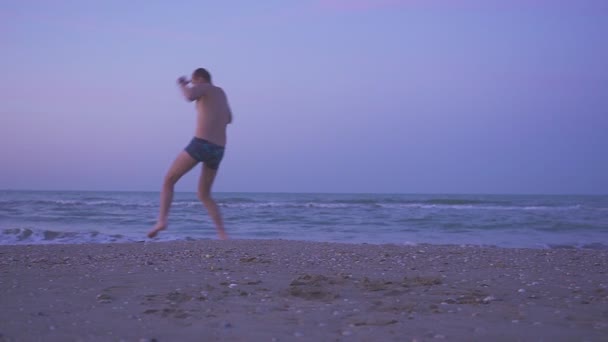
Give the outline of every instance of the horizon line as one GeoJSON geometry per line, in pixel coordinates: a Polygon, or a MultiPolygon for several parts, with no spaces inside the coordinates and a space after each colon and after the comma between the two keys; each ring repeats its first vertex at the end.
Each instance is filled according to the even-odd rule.
{"type": "MultiPolygon", "coordinates": [[[[221,194],[239,193],[256,194],[333,194],[356,195],[487,195],[534,196],[608,196],[608,193],[520,193],[513,193],[499,192],[495,193],[481,192],[472,192],[468,193],[464,192],[381,192],[344,192],[340,191],[328,192],[316,192],[312,191],[308,192],[302,191],[215,191],[212,193],[221,194]]],[[[143,193],[160,193],[160,190],[72,190],[34,189],[0,189],[3,192],[107,192],[132,193],[136,192],[143,193]]],[[[196,193],[196,191],[173,191],[176,193],[196,193]]]]}

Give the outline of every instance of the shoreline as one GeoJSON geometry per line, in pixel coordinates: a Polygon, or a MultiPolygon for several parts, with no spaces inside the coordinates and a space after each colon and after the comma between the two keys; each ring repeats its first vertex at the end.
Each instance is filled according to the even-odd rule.
{"type": "MultiPolygon", "coordinates": [[[[16,240],[0,242],[0,246],[34,246],[57,245],[65,246],[70,245],[94,245],[117,244],[141,244],[197,242],[210,241],[217,239],[216,237],[200,237],[196,238],[188,237],[181,238],[163,239],[167,231],[160,235],[161,239],[151,239],[144,237],[145,231],[136,238],[131,236],[103,234],[96,231],[76,232],[69,231],[65,232],[60,232],[52,230],[33,230],[29,228],[7,228],[0,232],[6,235],[19,235],[16,240]],[[75,237],[77,239],[96,238],[101,240],[80,241],[74,242],[75,237]],[[39,240],[27,241],[33,237],[39,240]]],[[[551,250],[571,249],[578,250],[587,250],[608,251],[608,244],[601,242],[577,243],[573,244],[563,243],[547,243],[534,246],[512,246],[488,243],[489,244],[471,243],[445,243],[411,242],[394,243],[382,241],[372,241],[366,242],[358,240],[348,241],[333,241],[293,239],[285,238],[273,238],[261,237],[257,238],[241,237],[230,240],[245,241],[272,241],[318,243],[353,245],[366,245],[407,247],[426,246],[485,248],[551,250]]]]}
{"type": "Polygon", "coordinates": [[[588,249],[542,249],[423,244],[407,246],[388,244],[362,244],[276,240],[198,240],[144,243],[0,245],[0,301],[3,305],[0,316],[0,340],[137,340],[233,340],[237,341],[338,340],[368,341],[483,340],[546,340],[557,341],[580,340],[599,341],[608,334],[608,251],[588,249]]]}

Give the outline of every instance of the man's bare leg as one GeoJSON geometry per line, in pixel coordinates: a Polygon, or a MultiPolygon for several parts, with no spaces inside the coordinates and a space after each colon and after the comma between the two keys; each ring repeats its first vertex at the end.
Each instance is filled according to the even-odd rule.
{"type": "Polygon", "coordinates": [[[221,240],[225,240],[229,238],[225,233],[223,221],[220,210],[217,204],[211,196],[211,190],[217,171],[208,167],[203,164],[201,175],[199,179],[198,193],[198,197],[207,209],[210,216],[215,224],[218,236],[221,240]]]}
{"type": "Polygon", "coordinates": [[[153,228],[147,235],[150,239],[154,237],[161,231],[167,228],[169,211],[172,203],[175,185],[180,178],[194,167],[198,162],[194,159],[186,152],[182,151],[175,160],[167,173],[164,179],[160,199],[160,207],[158,220],[156,224],[153,228]]]}

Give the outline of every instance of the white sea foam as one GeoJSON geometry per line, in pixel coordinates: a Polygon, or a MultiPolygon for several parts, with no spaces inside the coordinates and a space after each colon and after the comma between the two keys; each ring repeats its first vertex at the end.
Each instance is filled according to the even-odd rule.
{"type": "Polygon", "coordinates": [[[0,245],[29,244],[54,244],[71,243],[75,244],[90,243],[108,243],[131,242],[137,241],[137,239],[128,238],[119,234],[102,234],[98,232],[62,232],[50,230],[42,230],[27,228],[13,228],[11,229],[4,229],[0,234],[0,245]]]}

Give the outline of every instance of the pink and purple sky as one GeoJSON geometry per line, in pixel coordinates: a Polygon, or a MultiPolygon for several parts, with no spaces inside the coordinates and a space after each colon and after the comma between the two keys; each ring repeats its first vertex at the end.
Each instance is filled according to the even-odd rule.
{"type": "MultiPolygon", "coordinates": [[[[0,2],[0,189],[69,190],[159,190],[163,175],[172,160],[191,138],[194,121],[194,106],[180,98],[174,80],[200,66],[210,69],[216,82],[228,92],[236,119],[229,129],[229,143],[215,191],[307,192],[482,193],[607,194],[608,185],[608,1],[592,0],[429,0],[173,1],[51,1],[9,0],[0,2]]],[[[186,176],[176,189],[194,191],[199,170],[186,176]]]]}

